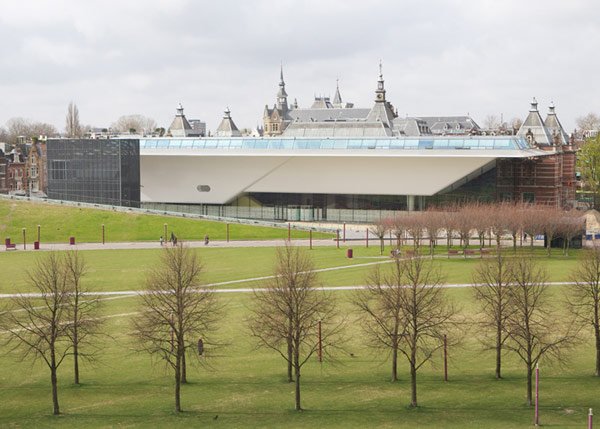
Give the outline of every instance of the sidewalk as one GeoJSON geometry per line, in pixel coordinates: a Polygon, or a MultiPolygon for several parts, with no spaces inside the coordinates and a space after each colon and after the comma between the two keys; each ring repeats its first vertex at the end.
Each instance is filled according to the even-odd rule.
{"type": "MultiPolygon", "coordinates": [[[[157,249],[163,247],[172,246],[172,244],[167,242],[162,245],[158,241],[154,242],[107,242],[103,245],[102,243],[78,243],[74,245],[70,245],[67,243],[40,243],[40,251],[88,250],[126,249],[157,249]]],[[[286,240],[242,240],[229,242],[217,240],[215,241],[210,241],[208,245],[204,246],[204,241],[186,241],[184,245],[194,248],[232,248],[255,247],[275,247],[282,246],[286,240]]],[[[313,246],[336,246],[336,239],[312,239],[313,246]]],[[[296,246],[309,247],[309,239],[295,239],[290,242],[296,246]]],[[[16,253],[17,252],[28,251],[34,251],[33,243],[27,243],[25,251],[22,244],[16,244],[16,253]]],[[[3,246],[5,252],[14,252],[15,250],[8,250],[3,246]]],[[[340,246],[344,244],[340,239],[340,246]]]]}

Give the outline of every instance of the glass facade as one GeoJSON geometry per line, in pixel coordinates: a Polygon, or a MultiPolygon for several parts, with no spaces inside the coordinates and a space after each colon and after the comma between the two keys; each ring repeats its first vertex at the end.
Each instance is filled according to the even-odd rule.
{"type": "Polygon", "coordinates": [[[140,172],[139,139],[49,139],[47,145],[48,197],[53,199],[133,207],[140,207],[140,172]]]}
{"type": "Polygon", "coordinates": [[[350,139],[336,138],[263,138],[259,139],[253,138],[220,138],[184,139],[168,138],[140,139],[140,149],[252,149],[275,150],[334,150],[351,149],[416,150],[435,149],[452,150],[511,150],[534,149],[530,142],[520,137],[512,136],[504,136],[484,137],[478,136],[468,137],[463,136],[459,137],[393,138],[350,139]]]}

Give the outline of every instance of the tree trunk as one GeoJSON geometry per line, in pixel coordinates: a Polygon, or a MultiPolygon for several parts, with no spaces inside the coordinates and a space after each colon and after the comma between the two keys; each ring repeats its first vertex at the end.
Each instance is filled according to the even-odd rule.
{"type": "Polygon", "coordinates": [[[175,373],[175,410],[174,408],[175,413],[181,412],[180,397],[180,393],[181,371],[181,358],[179,350],[176,358],[175,373]]]}
{"type": "Polygon", "coordinates": [[[497,327],[496,350],[496,363],[495,378],[497,379],[501,379],[501,363],[502,341],[502,329],[500,325],[500,323],[498,323],[497,327]]]}
{"type": "Polygon", "coordinates": [[[383,255],[384,250],[385,246],[385,237],[383,236],[381,237],[380,238],[380,255],[383,255]]]}
{"type": "Polygon", "coordinates": [[[398,355],[397,345],[393,347],[392,364],[392,382],[398,381],[397,380],[397,353],[398,355]]]}
{"type": "Polygon", "coordinates": [[[512,233],[513,241],[513,251],[516,255],[517,251],[517,235],[515,232],[513,235],[512,233]]]}
{"type": "Polygon", "coordinates": [[[417,398],[417,384],[416,379],[417,373],[415,365],[413,360],[413,362],[410,362],[411,384],[411,407],[415,408],[418,407],[417,398]]]}
{"type": "Polygon", "coordinates": [[[59,415],[60,413],[58,400],[57,383],[57,378],[56,371],[54,353],[52,353],[51,380],[52,390],[53,412],[54,415],[59,415]]]}
{"type": "Polygon", "coordinates": [[[532,377],[533,369],[531,363],[528,362],[527,365],[527,405],[530,406],[532,405],[532,377]]]}
{"type": "Polygon", "coordinates": [[[300,393],[300,366],[297,361],[297,358],[294,364],[295,376],[295,410],[301,410],[300,393]]]}
{"type": "Polygon", "coordinates": [[[75,326],[73,330],[73,346],[74,368],[74,383],[79,386],[79,376],[78,355],[78,338],[77,327],[75,326]]]}
{"type": "Polygon", "coordinates": [[[287,361],[287,381],[290,383],[294,381],[292,371],[293,373],[293,357],[291,340],[288,340],[287,349],[288,360],[287,361]]]}
{"type": "Polygon", "coordinates": [[[185,384],[186,383],[187,383],[186,364],[185,347],[182,354],[181,365],[181,383],[185,384]]]}

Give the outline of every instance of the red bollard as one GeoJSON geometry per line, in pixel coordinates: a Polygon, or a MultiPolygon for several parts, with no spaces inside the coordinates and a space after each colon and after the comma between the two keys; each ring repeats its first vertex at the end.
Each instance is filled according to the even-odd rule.
{"type": "Polygon", "coordinates": [[[229,242],[229,224],[227,224],[226,227],[226,240],[228,244],[229,242]]]}
{"type": "Polygon", "coordinates": [[[343,227],[343,241],[345,244],[346,240],[346,225],[344,222],[343,227]]]}
{"type": "Polygon", "coordinates": [[[309,230],[309,244],[311,251],[312,249],[312,230],[309,230]]]}
{"type": "Polygon", "coordinates": [[[368,248],[369,244],[369,232],[367,228],[366,233],[366,248],[368,248]]]}
{"type": "Polygon", "coordinates": [[[288,241],[292,240],[291,239],[291,225],[292,224],[288,223],[288,241]]]}
{"type": "Polygon", "coordinates": [[[592,408],[590,408],[589,411],[588,423],[588,427],[589,429],[593,429],[593,417],[592,408]]]}

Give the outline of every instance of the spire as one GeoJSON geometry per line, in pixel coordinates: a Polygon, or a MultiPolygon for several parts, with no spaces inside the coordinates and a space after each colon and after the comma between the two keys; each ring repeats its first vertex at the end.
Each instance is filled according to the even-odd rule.
{"type": "Polygon", "coordinates": [[[336,91],[333,99],[333,103],[334,107],[341,107],[342,101],[341,96],[339,90],[339,78],[337,78],[336,81],[336,91]]]}
{"type": "Polygon", "coordinates": [[[176,109],[176,116],[183,116],[183,111],[184,109],[181,103],[179,103],[177,108],[176,109]]]}
{"type": "Polygon", "coordinates": [[[379,68],[379,76],[377,88],[376,93],[376,100],[374,101],[383,103],[386,101],[385,98],[385,94],[386,92],[384,86],[384,82],[382,70],[382,63],[380,59],[379,68]]]}
{"type": "Polygon", "coordinates": [[[288,107],[287,102],[287,97],[288,95],[285,90],[285,84],[283,76],[283,67],[281,63],[280,72],[280,76],[279,89],[277,95],[277,107],[278,109],[283,111],[287,111],[288,107]]]}
{"type": "Polygon", "coordinates": [[[555,106],[552,100],[549,106],[549,114],[555,114],[555,106]]]}
{"type": "Polygon", "coordinates": [[[537,105],[538,107],[538,103],[535,97],[534,96],[531,102],[530,112],[537,112],[538,110],[537,105]]]}

